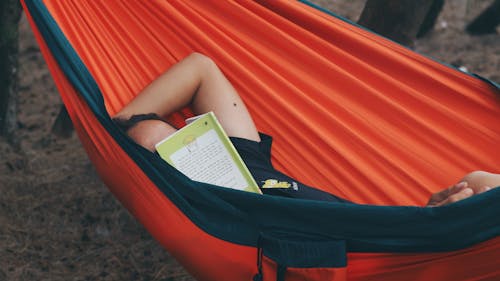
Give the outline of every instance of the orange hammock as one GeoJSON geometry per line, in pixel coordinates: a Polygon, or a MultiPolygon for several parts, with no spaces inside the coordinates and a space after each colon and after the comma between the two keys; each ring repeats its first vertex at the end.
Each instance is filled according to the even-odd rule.
{"type": "MultiPolygon", "coordinates": [[[[23,0],[24,7],[63,100],[83,144],[102,179],[123,204],[186,269],[199,280],[450,280],[498,280],[500,276],[500,224],[498,219],[500,188],[446,207],[434,208],[404,207],[408,205],[423,205],[430,194],[450,185],[472,170],[499,172],[500,114],[499,90],[494,84],[438,63],[367,31],[301,2],[289,1],[205,1],[79,1],[23,0]],[[193,51],[208,55],[218,64],[243,98],[260,130],[274,136],[273,165],[303,182],[363,205],[346,206],[342,204],[261,196],[194,183],[129,140],[112,125],[108,114],[114,114],[163,71],[193,51]],[[372,205],[399,205],[394,207],[372,205]]],[[[189,110],[170,116],[173,123],[180,124],[189,110]]]]}

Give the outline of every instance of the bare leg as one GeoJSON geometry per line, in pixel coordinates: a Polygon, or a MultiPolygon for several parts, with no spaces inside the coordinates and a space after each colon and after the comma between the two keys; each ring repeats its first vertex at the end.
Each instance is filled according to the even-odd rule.
{"type": "Polygon", "coordinates": [[[261,141],[252,119],[246,107],[236,91],[213,61],[204,55],[194,53],[173,66],[149,85],[131,102],[120,111],[115,117],[126,119],[135,114],[148,113],[155,113],[164,116],[174,112],[190,104],[195,114],[201,114],[210,111],[214,112],[226,132],[229,136],[245,138],[250,140],[261,141]]]}

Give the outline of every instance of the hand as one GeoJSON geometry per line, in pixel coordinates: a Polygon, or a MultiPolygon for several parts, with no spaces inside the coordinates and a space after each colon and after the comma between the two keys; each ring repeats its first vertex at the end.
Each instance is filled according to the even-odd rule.
{"type": "Polygon", "coordinates": [[[434,207],[441,206],[453,203],[470,197],[475,194],[483,193],[491,189],[491,187],[486,186],[478,188],[472,188],[468,187],[468,182],[460,182],[444,190],[434,194],[431,196],[426,206],[430,207],[434,207]]]}

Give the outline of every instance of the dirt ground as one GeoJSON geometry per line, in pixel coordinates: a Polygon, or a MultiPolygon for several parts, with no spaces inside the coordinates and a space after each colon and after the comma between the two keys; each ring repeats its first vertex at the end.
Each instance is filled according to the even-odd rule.
{"type": "MultiPolygon", "coordinates": [[[[16,143],[12,144],[0,137],[0,281],[7,280],[156,280],[171,281],[194,280],[128,213],[110,193],[100,180],[89,161],[76,136],[66,139],[57,138],[50,133],[51,126],[59,109],[61,102],[26,20],[20,22],[19,88],[18,105],[18,128],[15,134],[16,143]]],[[[469,36],[463,32],[464,25],[478,14],[492,0],[448,0],[432,33],[416,42],[415,50],[446,63],[465,67],[470,71],[500,83],[500,36],[495,34],[477,37],[469,36]]],[[[353,21],[357,20],[364,4],[364,0],[316,0],[319,4],[353,21]]]]}

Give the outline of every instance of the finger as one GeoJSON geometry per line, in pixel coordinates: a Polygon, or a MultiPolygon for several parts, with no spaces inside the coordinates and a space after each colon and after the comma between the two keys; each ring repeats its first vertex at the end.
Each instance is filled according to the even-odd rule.
{"type": "Polygon", "coordinates": [[[448,196],[450,196],[463,190],[468,187],[468,183],[464,181],[462,181],[452,186],[450,189],[448,196]]]}
{"type": "Polygon", "coordinates": [[[467,187],[468,183],[466,182],[460,182],[443,190],[437,193],[433,194],[430,198],[429,202],[432,202],[437,203],[447,199],[448,197],[461,191],[467,187]]]}
{"type": "Polygon", "coordinates": [[[471,197],[474,193],[474,191],[470,188],[466,188],[450,196],[446,199],[437,204],[437,206],[441,206],[451,204],[462,200],[471,197]]]}

